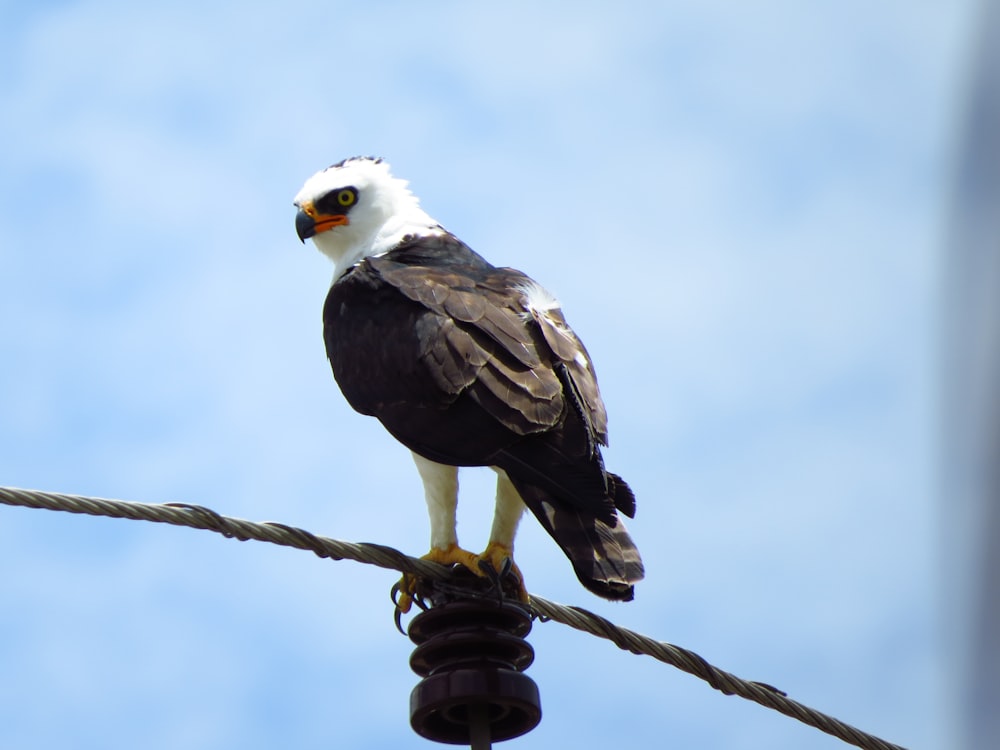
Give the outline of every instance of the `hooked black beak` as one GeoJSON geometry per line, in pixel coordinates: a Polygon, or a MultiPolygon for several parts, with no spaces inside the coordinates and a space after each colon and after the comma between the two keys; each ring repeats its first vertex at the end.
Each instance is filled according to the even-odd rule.
{"type": "Polygon", "coordinates": [[[296,213],[295,224],[297,234],[301,242],[304,243],[306,239],[313,237],[316,233],[316,223],[313,217],[312,217],[303,210],[301,209],[296,213]]]}

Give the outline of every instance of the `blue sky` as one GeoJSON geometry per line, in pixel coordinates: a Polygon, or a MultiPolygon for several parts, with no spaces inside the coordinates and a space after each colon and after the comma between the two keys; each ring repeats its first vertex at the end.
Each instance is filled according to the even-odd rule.
{"type": "MultiPolygon", "coordinates": [[[[494,262],[524,269],[554,292],[595,359],[610,417],[609,467],[629,480],[639,499],[633,531],[649,570],[633,604],[612,606],[584,592],[558,550],[534,523],[524,523],[517,556],[533,593],[595,610],[630,628],[692,649],[727,671],[776,685],[803,702],[902,745],[943,746],[950,730],[941,706],[943,657],[935,614],[937,578],[933,361],[942,232],[973,18],[971,1],[812,4],[683,2],[574,6],[302,2],[286,7],[221,1],[159,5],[118,2],[3,3],[0,17],[0,484],[153,502],[189,501],[247,519],[284,521],[329,536],[426,552],[427,525],[418,478],[405,450],[341,399],[324,358],[319,315],[332,268],[294,236],[292,198],[309,174],[348,155],[381,154],[409,181],[428,212],[494,262]]],[[[107,748],[431,747],[408,729],[409,645],[392,627],[388,572],[185,530],[19,509],[0,509],[1,747],[107,748]]],[[[532,635],[544,721],[510,748],[623,746],[833,748],[842,743],[758,706],[722,696],[693,678],[554,624],[537,624],[532,635]]],[[[487,471],[464,472],[459,535],[472,548],[485,544],[492,495],[487,471]]]]}

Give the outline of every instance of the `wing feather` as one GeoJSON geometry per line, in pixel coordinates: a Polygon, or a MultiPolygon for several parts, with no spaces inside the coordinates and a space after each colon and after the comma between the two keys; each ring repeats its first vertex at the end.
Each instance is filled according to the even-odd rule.
{"type": "Polygon", "coordinates": [[[563,395],[557,379],[547,376],[547,371],[539,373],[533,370],[514,370],[501,366],[497,360],[493,360],[480,370],[477,384],[482,385],[472,393],[492,415],[522,435],[536,432],[553,427],[561,417],[565,408],[563,395]],[[490,399],[484,394],[484,390],[496,398],[490,399]]]}
{"type": "Polygon", "coordinates": [[[452,288],[448,294],[444,296],[442,305],[445,313],[458,320],[469,323],[476,324],[487,314],[488,303],[485,295],[477,294],[474,289],[452,288]]]}
{"type": "MultiPolygon", "coordinates": [[[[437,386],[450,397],[466,390],[494,418],[519,435],[531,434],[554,427],[565,410],[563,387],[552,366],[550,348],[536,327],[524,318],[519,296],[502,279],[463,274],[454,267],[411,266],[383,258],[371,258],[366,261],[374,272],[408,299],[421,305],[431,314],[422,316],[419,323],[420,357],[437,386]]],[[[496,276],[503,276],[508,269],[491,269],[496,276]]]]}
{"type": "Polygon", "coordinates": [[[587,414],[583,415],[590,424],[596,441],[603,445],[607,445],[607,415],[600,393],[592,363],[586,348],[567,323],[561,309],[556,306],[549,306],[543,309],[530,305],[525,292],[525,308],[541,332],[542,336],[552,352],[562,363],[569,378],[574,395],[578,397],[587,414]]]}
{"type": "Polygon", "coordinates": [[[458,328],[453,320],[436,316],[425,315],[417,329],[420,340],[420,359],[427,365],[426,370],[439,388],[447,394],[453,396],[458,394],[469,386],[484,361],[478,348],[467,333],[458,328]]]}

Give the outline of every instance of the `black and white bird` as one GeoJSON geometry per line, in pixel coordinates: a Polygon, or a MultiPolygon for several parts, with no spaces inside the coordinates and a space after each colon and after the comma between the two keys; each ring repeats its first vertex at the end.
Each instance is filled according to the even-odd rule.
{"type": "Polygon", "coordinates": [[[607,419],[590,355],[566,322],[555,297],[518,270],[493,266],[424,212],[404,181],[393,176],[385,160],[357,156],[333,165],[309,178],[295,198],[297,235],[303,242],[309,238],[336,266],[323,311],[324,340],[334,375],[349,404],[360,413],[376,417],[395,438],[411,450],[423,483],[430,520],[430,552],[424,557],[445,564],[461,564],[480,576],[483,561],[497,571],[512,564],[515,532],[526,505],[562,549],[584,587],[610,600],[632,600],[635,583],[643,577],[643,562],[618,513],[633,517],[636,499],[625,481],[604,468],[600,447],[607,444],[607,419]],[[498,475],[494,518],[487,549],[478,556],[459,547],[456,531],[458,466],[491,466],[498,475]]]}

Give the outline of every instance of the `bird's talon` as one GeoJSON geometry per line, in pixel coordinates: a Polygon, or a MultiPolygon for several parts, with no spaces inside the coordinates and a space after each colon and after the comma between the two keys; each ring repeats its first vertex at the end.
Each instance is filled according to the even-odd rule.
{"type": "Polygon", "coordinates": [[[490,561],[486,559],[481,558],[477,560],[477,566],[480,572],[478,575],[489,578],[495,583],[497,583],[499,578],[501,577],[490,561]]]}
{"type": "MultiPolygon", "coordinates": [[[[421,558],[448,566],[457,565],[481,579],[486,578],[502,603],[505,598],[512,597],[523,603],[528,603],[529,598],[523,583],[523,577],[512,557],[510,548],[492,542],[482,554],[476,555],[453,545],[447,548],[434,548],[421,558]]],[[[401,621],[402,616],[410,611],[415,603],[420,609],[426,610],[428,606],[421,597],[428,596],[434,601],[435,593],[434,582],[406,572],[391,588],[390,597],[395,607],[394,618],[397,629],[405,634],[401,621]]]]}
{"type": "Polygon", "coordinates": [[[402,625],[402,617],[403,613],[398,606],[394,610],[394,623],[397,629],[401,634],[405,636],[406,632],[402,625]]]}
{"type": "Polygon", "coordinates": [[[523,575],[514,561],[511,549],[504,545],[491,542],[486,549],[479,557],[479,566],[502,593],[504,589],[504,583],[508,583],[508,587],[516,592],[517,599],[526,604],[529,599],[524,583],[523,575]]]}
{"type": "MultiPolygon", "coordinates": [[[[409,612],[415,603],[421,610],[426,610],[427,606],[421,598],[421,580],[416,574],[404,573],[401,579],[393,585],[390,591],[390,596],[395,608],[394,616],[397,628],[405,634],[401,626],[401,616],[409,612]]],[[[433,548],[425,555],[421,559],[438,563],[446,566],[459,565],[470,570],[478,576],[482,577],[486,574],[476,569],[481,562],[477,556],[455,545],[444,548],[433,548]]]]}
{"type": "Polygon", "coordinates": [[[414,603],[423,608],[418,596],[417,591],[418,579],[413,574],[404,574],[402,578],[391,587],[390,594],[390,598],[399,614],[405,614],[409,612],[414,603]]]}

